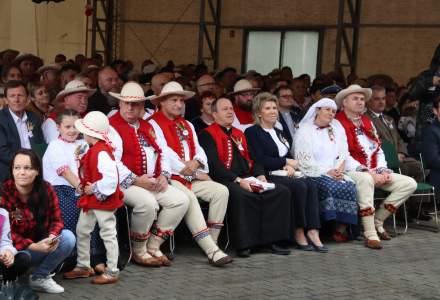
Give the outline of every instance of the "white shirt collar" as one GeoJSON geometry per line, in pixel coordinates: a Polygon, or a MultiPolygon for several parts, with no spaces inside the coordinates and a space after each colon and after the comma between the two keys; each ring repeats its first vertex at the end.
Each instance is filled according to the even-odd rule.
{"type": "Polygon", "coordinates": [[[375,117],[379,118],[382,114],[383,113],[377,113],[371,110],[370,111],[375,117]]]}
{"type": "Polygon", "coordinates": [[[27,116],[26,111],[24,111],[23,116],[21,118],[17,116],[14,112],[13,113],[9,107],[9,111],[11,114],[12,118],[13,118],[15,123],[16,123],[20,120],[22,122],[26,122],[27,120],[27,116]]]}

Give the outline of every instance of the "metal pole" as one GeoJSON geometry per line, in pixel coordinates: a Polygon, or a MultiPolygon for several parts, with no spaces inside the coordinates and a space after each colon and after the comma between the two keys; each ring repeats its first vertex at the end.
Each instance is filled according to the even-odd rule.
{"type": "Polygon", "coordinates": [[[213,64],[214,70],[217,70],[219,63],[220,42],[221,30],[221,16],[222,4],[222,0],[217,0],[216,10],[215,31],[215,39],[214,52],[214,56],[213,58],[214,62],[213,64]]]}
{"type": "Polygon", "coordinates": [[[360,0],[356,0],[355,10],[353,24],[353,33],[352,54],[352,61],[351,72],[355,73],[357,68],[358,47],[359,41],[360,19],[361,13],[362,1],[360,0]]]}
{"type": "Polygon", "coordinates": [[[114,1],[112,0],[107,0],[107,4],[105,14],[106,18],[105,35],[105,41],[104,45],[105,49],[105,54],[106,64],[108,65],[112,62],[113,58],[113,39],[114,17],[114,1]]]}
{"type": "Polygon", "coordinates": [[[341,66],[340,67],[341,62],[341,58],[342,40],[342,31],[344,30],[343,25],[344,27],[343,21],[344,23],[344,8],[345,0],[339,0],[338,20],[337,29],[336,43],[335,56],[335,62],[334,66],[335,70],[336,71],[340,70],[341,66]]]}
{"type": "Polygon", "coordinates": [[[200,0],[200,10],[199,29],[198,48],[198,58],[197,60],[198,64],[204,63],[203,62],[203,57],[204,39],[205,21],[205,0],[200,0]]]}
{"type": "Polygon", "coordinates": [[[91,56],[93,56],[96,52],[96,40],[97,22],[97,0],[93,0],[93,5],[92,24],[92,29],[91,48],[91,56]]]}

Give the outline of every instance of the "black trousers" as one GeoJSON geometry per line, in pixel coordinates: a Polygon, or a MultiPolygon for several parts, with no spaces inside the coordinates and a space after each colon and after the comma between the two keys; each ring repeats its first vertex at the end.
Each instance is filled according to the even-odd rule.
{"type": "Polygon", "coordinates": [[[308,178],[293,178],[282,176],[269,176],[269,180],[277,184],[286,186],[291,191],[291,233],[293,234],[294,228],[314,229],[318,229],[322,226],[320,225],[318,190],[316,184],[308,178]]]}
{"type": "Polygon", "coordinates": [[[234,238],[234,244],[237,249],[244,249],[273,243],[279,241],[287,240],[290,236],[290,193],[288,189],[281,185],[277,185],[275,189],[260,194],[249,192],[241,188],[239,184],[235,183],[223,183],[228,187],[230,195],[228,206],[228,215],[231,222],[231,231],[234,238]]]}
{"type": "Polygon", "coordinates": [[[0,268],[3,278],[3,282],[11,281],[15,281],[19,276],[23,274],[30,268],[31,264],[31,258],[29,254],[22,252],[18,252],[15,256],[13,265],[8,268],[2,264],[0,264],[0,268]]]}

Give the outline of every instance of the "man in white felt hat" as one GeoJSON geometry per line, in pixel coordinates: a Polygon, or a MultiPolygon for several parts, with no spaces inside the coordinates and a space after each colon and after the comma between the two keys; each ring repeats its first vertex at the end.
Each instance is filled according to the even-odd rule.
{"type": "Polygon", "coordinates": [[[381,148],[381,141],[373,124],[369,118],[363,114],[365,111],[365,104],[372,95],[372,90],[354,84],[336,94],[335,101],[342,110],[336,115],[336,119],[341,123],[345,130],[350,154],[359,164],[355,169],[348,172],[348,175],[355,181],[358,195],[359,209],[359,213],[364,228],[365,246],[374,249],[381,249],[382,247],[380,240],[391,240],[390,236],[385,230],[383,226],[384,221],[400,207],[410,196],[416,188],[417,184],[414,179],[406,176],[395,173],[392,170],[388,169],[384,154],[381,148]],[[376,187],[390,193],[377,211],[375,211],[374,204],[374,191],[376,187]]]}
{"type": "Polygon", "coordinates": [[[115,147],[115,157],[122,162],[118,168],[121,188],[124,193],[124,202],[133,209],[131,221],[131,236],[133,253],[132,260],[139,265],[152,267],[167,266],[172,264],[160,250],[161,244],[171,236],[187,211],[189,202],[188,198],[184,193],[173,187],[168,185],[168,180],[171,175],[171,169],[167,155],[168,151],[166,146],[156,139],[155,131],[151,125],[140,117],[146,99],[142,88],[137,82],[127,82],[119,93],[109,92],[112,96],[119,100],[119,111],[110,118],[110,124],[117,131],[117,135],[112,141],[115,147]],[[159,206],[162,208],[158,214],[159,206]]]}
{"type": "Polygon", "coordinates": [[[244,132],[246,128],[252,126],[254,121],[252,115],[252,107],[253,99],[256,94],[260,89],[252,86],[251,82],[246,79],[241,79],[236,82],[234,86],[233,92],[227,94],[233,98],[234,108],[234,121],[232,125],[237,128],[244,132]]]}
{"type": "MultiPolygon", "coordinates": [[[[88,99],[95,91],[94,89],[90,89],[86,87],[82,81],[78,80],[72,80],[65,86],[64,90],[60,91],[57,95],[55,99],[55,103],[64,103],[64,109],[72,109],[76,111],[83,116],[85,115],[88,103],[88,99]]],[[[43,133],[46,141],[48,143],[58,138],[59,132],[56,123],[57,116],[57,112],[53,111],[49,116],[43,123],[42,126],[43,133]]]]}
{"type": "Polygon", "coordinates": [[[207,255],[210,263],[219,266],[232,262],[231,258],[219,249],[216,243],[221,230],[226,212],[229,194],[228,189],[224,186],[211,180],[209,173],[207,157],[197,138],[197,134],[192,124],[181,117],[181,111],[185,105],[185,101],[194,96],[195,92],[185,91],[178,82],[172,81],[165,84],[159,95],[154,98],[159,104],[160,110],[152,115],[149,122],[153,127],[160,142],[165,144],[170,148],[168,156],[171,163],[171,185],[177,188],[186,194],[190,200],[189,207],[184,219],[192,234],[194,239],[207,255]],[[209,203],[208,227],[205,221],[197,198],[209,203]]]}

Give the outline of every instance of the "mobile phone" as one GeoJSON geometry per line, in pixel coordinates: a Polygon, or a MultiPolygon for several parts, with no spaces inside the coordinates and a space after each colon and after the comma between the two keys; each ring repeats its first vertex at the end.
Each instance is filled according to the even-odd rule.
{"type": "Polygon", "coordinates": [[[56,236],[53,238],[52,239],[50,242],[50,244],[53,244],[61,239],[61,235],[57,235],[59,236],[56,236]]]}

